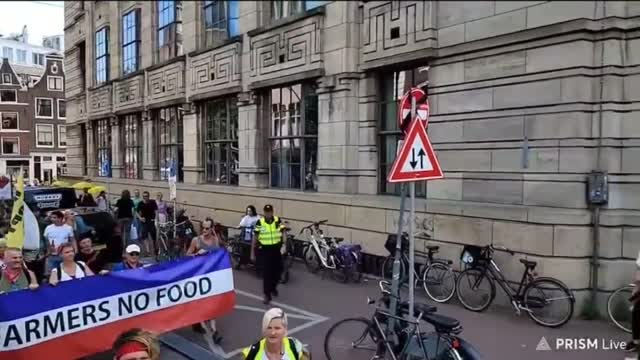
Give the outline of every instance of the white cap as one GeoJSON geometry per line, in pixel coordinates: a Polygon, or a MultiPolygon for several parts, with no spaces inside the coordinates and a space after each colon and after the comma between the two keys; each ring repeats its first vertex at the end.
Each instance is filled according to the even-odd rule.
{"type": "Polygon", "coordinates": [[[134,244],[131,244],[127,246],[125,251],[126,251],[127,254],[129,254],[133,252],[137,252],[140,253],[141,251],[140,247],[138,245],[134,244]]]}

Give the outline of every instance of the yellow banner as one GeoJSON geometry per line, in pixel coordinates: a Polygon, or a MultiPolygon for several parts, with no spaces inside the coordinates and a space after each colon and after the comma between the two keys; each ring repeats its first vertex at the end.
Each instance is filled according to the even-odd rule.
{"type": "Polygon", "coordinates": [[[22,249],[24,242],[24,221],[23,217],[24,211],[24,182],[22,168],[20,174],[17,180],[16,195],[12,211],[11,224],[7,237],[7,247],[22,249]]]}

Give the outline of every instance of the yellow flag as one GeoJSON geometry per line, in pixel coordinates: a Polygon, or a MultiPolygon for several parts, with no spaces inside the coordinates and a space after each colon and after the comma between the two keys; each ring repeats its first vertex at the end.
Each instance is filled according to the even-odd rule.
{"type": "Polygon", "coordinates": [[[7,247],[22,249],[24,242],[24,222],[23,218],[24,208],[24,182],[22,168],[20,174],[17,180],[16,195],[12,211],[11,224],[8,235],[6,236],[7,242],[7,247]]]}

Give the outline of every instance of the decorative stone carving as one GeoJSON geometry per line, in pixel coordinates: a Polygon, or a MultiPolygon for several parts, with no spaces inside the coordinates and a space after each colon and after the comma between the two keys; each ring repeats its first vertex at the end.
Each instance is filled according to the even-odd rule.
{"type": "Polygon", "coordinates": [[[427,50],[436,47],[436,32],[434,19],[436,15],[435,2],[421,1],[375,1],[362,4],[363,12],[361,55],[363,68],[368,68],[387,65],[379,62],[373,63],[373,61],[388,58],[390,63],[399,62],[408,60],[400,58],[395,59],[392,57],[406,53],[414,53],[416,57],[424,56],[420,53],[415,53],[420,50],[427,50]]]}
{"type": "Polygon", "coordinates": [[[313,16],[305,18],[293,23],[286,25],[252,36],[250,40],[250,75],[253,82],[269,80],[306,71],[323,69],[322,45],[323,41],[322,31],[324,24],[324,13],[319,13],[313,16]]]}
{"type": "Polygon", "coordinates": [[[241,86],[241,62],[242,42],[235,42],[189,58],[189,72],[191,77],[190,82],[191,86],[190,90],[192,95],[196,95],[241,86]]]}
{"type": "Polygon", "coordinates": [[[112,113],[112,85],[106,85],[97,89],[91,90],[89,95],[90,99],[90,103],[89,116],[94,117],[104,115],[108,115],[112,113]]]}
{"type": "Polygon", "coordinates": [[[119,111],[134,107],[142,106],[144,102],[144,77],[142,74],[125,80],[116,82],[114,85],[114,111],[119,111]]]}
{"type": "Polygon", "coordinates": [[[67,117],[66,123],[70,124],[83,121],[87,119],[86,104],[86,98],[85,95],[72,98],[67,101],[67,117]]]}
{"type": "Polygon", "coordinates": [[[148,104],[153,104],[175,99],[180,98],[185,96],[185,92],[184,69],[185,65],[184,60],[180,60],[157,69],[152,70],[148,74],[148,104]]]}

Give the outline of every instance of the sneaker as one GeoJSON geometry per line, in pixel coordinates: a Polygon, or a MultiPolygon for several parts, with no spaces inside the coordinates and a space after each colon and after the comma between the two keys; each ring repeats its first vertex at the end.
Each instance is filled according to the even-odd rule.
{"type": "Polygon", "coordinates": [[[272,300],[271,295],[265,295],[263,299],[263,303],[266,305],[270,304],[271,300],[272,300]]]}
{"type": "Polygon", "coordinates": [[[223,337],[219,335],[218,331],[217,331],[213,334],[212,339],[213,337],[213,342],[217,345],[218,345],[222,342],[223,338],[223,337]]]}
{"type": "Polygon", "coordinates": [[[626,352],[633,352],[637,351],[637,345],[635,342],[631,341],[626,344],[625,349],[626,352]]]}

